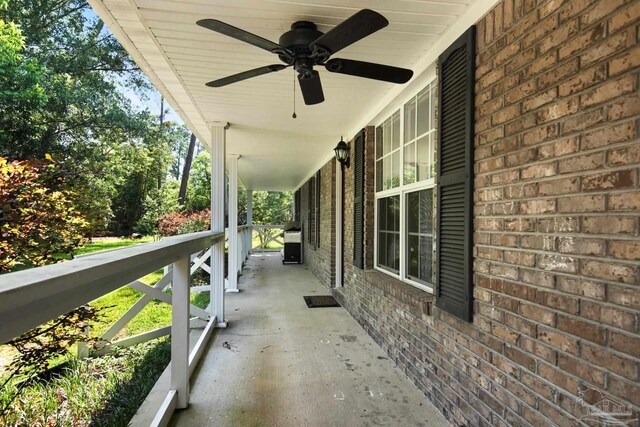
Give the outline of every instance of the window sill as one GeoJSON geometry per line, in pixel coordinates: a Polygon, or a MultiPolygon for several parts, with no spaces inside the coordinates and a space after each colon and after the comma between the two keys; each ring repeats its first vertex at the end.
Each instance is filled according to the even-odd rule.
{"type": "Polygon", "coordinates": [[[364,275],[367,283],[382,291],[385,297],[395,300],[410,310],[415,315],[421,317],[424,315],[430,316],[432,312],[431,308],[435,300],[434,295],[376,270],[365,270],[364,275]]]}

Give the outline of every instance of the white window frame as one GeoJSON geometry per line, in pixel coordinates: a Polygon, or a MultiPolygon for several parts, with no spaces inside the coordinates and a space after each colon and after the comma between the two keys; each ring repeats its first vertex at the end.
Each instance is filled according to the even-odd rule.
{"type": "MultiPolygon", "coordinates": [[[[435,193],[435,177],[405,185],[404,180],[404,152],[405,144],[404,131],[405,104],[417,98],[418,94],[428,86],[433,85],[432,90],[437,88],[436,77],[432,77],[416,92],[402,101],[398,108],[394,108],[390,114],[375,126],[376,129],[399,110],[400,116],[400,186],[395,188],[375,192],[374,215],[374,269],[410,285],[429,293],[434,294],[434,283],[428,285],[418,282],[407,277],[407,250],[406,243],[407,221],[406,202],[407,194],[417,191],[432,189],[435,193]],[[378,200],[399,194],[400,200],[400,256],[399,275],[385,268],[378,265],[378,200]]],[[[437,135],[437,123],[433,125],[433,129],[420,136],[417,133],[417,121],[416,124],[416,135],[412,142],[416,145],[419,138],[430,133],[437,135]]],[[[374,179],[377,184],[377,165],[378,155],[376,151],[374,166],[374,179]]],[[[433,137],[433,149],[431,156],[435,155],[436,138],[433,137]]],[[[433,233],[435,243],[436,231],[434,228],[433,233]]],[[[434,164],[437,158],[433,157],[434,164]]]]}

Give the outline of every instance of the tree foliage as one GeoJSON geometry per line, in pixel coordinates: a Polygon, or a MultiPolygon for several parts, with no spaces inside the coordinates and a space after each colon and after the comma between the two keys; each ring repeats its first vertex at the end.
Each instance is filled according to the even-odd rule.
{"type": "Polygon", "coordinates": [[[257,191],[253,193],[253,204],[252,209],[253,223],[258,224],[283,224],[292,221],[292,208],[293,198],[291,192],[273,192],[257,191]]]}
{"type": "Polygon", "coordinates": [[[51,262],[56,254],[70,253],[81,242],[88,223],[81,213],[75,208],[78,195],[68,186],[72,176],[71,172],[49,158],[45,161],[10,161],[0,156],[0,272],[10,271],[20,265],[37,266],[51,262]]]}

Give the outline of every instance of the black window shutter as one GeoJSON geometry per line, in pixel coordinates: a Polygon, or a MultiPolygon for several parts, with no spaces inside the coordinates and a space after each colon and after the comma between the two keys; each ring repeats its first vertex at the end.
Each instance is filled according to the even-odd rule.
{"type": "Polygon", "coordinates": [[[364,269],[364,169],[365,133],[364,129],[355,136],[354,147],[354,202],[353,237],[353,265],[360,269],[364,269]]]}
{"type": "Polygon", "coordinates": [[[300,221],[300,211],[301,205],[300,207],[301,199],[301,191],[299,188],[294,194],[294,221],[300,221]]]}
{"type": "Polygon", "coordinates": [[[316,217],[315,219],[316,231],[315,229],[316,235],[316,247],[320,247],[320,207],[321,185],[321,171],[319,170],[316,175],[315,182],[316,183],[315,188],[315,207],[316,211],[315,213],[316,217]]]}
{"type": "Polygon", "coordinates": [[[474,95],[475,67],[475,27],[472,27],[439,56],[438,66],[439,76],[438,158],[437,173],[437,247],[436,306],[466,321],[472,321],[472,247],[473,181],[474,95]]]}

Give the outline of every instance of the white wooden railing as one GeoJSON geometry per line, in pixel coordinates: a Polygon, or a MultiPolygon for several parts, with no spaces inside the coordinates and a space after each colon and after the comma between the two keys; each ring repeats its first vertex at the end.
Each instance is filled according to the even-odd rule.
{"type": "MultiPolygon", "coordinates": [[[[157,329],[138,336],[107,344],[102,350],[114,345],[125,346],[170,332],[172,336],[171,347],[171,386],[166,398],[154,421],[154,425],[166,425],[176,406],[185,407],[188,402],[188,381],[218,321],[209,310],[203,310],[190,304],[190,291],[210,291],[190,287],[190,276],[199,268],[208,268],[205,262],[211,252],[212,246],[220,244],[224,238],[224,233],[203,232],[167,238],[160,241],[86,256],[67,262],[8,274],[0,276],[0,343],[4,343],[42,324],[123,286],[130,286],[146,294],[118,321],[101,337],[106,341],[114,337],[120,329],[153,298],[172,304],[172,323],[170,327],[157,329]],[[190,313],[207,321],[206,326],[193,350],[189,354],[189,339],[190,313]],[[167,265],[172,265],[172,270],[153,286],[149,286],[136,280],[167,265]],[[172,296],[162,291],[168,285],[172,285],[172,296]]],[[[211,305],[216,298],[222,298],[223,293],[211,292],[211,305]]]]}
{"type": "Polygon", "coordinates": [[[280,235],[283,230],[284,225],[258,225],[254,224],[251,227],[258,235],[262,240],[262,244],[259,243],[250,249],[253,251],[270,251],[267,248],[268,244],[272,242],[279,244],[280,246],[284,246],[284,244],[280,237],[280,235]],[[267,231],[271,231],[274,230],[278,230],[281,231],[274,234],[267,233],[267,231]]]}

